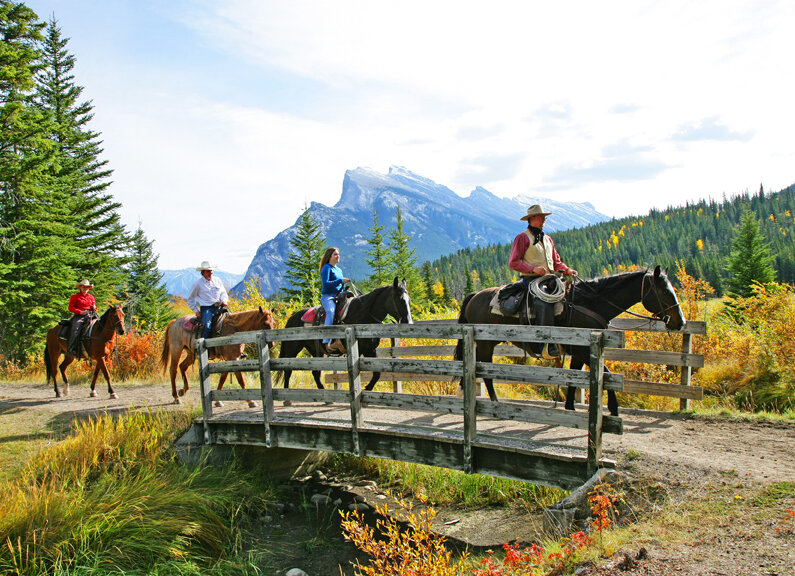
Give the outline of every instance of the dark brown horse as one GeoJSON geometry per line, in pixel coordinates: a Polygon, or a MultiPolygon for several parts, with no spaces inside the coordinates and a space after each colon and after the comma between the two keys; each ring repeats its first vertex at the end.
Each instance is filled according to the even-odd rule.
{"type": "MultiPolygon", "coordinates": [[[[114,399],[118,397],[111,384],[110,377],[106,362],[115,347],[115,334],[124,334],[124,315],[121,305],[110,306],[98,320],[91,331],[89,339],[84,339],[84,349],[90,358],[96,361],[96,365],[91,383],[90,397],[96,397],[95,386],[100,370],[106,379],[110,397],[114,399]]],[[[50,329],[47,334],[44,355],[47,383],[52,377],[56,398],[62,397],[62,393],[58,388],[56,367],[61,354],[65,355],[63,362],[58,366],[64,385],[63,395],[69,395],[69,383],[65,373],[66,369],[76,358],[67,352],[68,339],[58,337],[62,326],[58,325],[50,329]]]]}
{"type": "MultiPolygon", "coordinates": [[[[173,321],[167,326],[164,336],[163,348],[161,356],[161,364],[164,370],[168,367],[170,357],[170,378],[173,398],[176,405],[181,403],[181,397],[185,395],[189,389],[189,384],[186,372],[195,360],[194,344],[195,338],[194,332],[185,328],[185,322],[194,316],[186,315],[173,321]],[[183,388],[177,391],[176,383],[177,369],[178,364],[183,382],[183,388]],[[183,351],[187,352],[185,359],[180,362],[183,351]]],[[[276,328],[276,323],[271,312],[259,307],[258,309],[228,314],[223,322],[220,336],[226,336],[239,332],[259,330],[276,328]]],[[[244,344],[209,348],[211,358],[220,358],[227,361],[239,359],[243,353],[244,344]]],[[[234,372],[235,376],[241,388],[245,389],[245,381],[241,372],[234,372]]],[[[229,374],[222,372],[217,390],[221,390],[229,374]]],[[[256,402],[248,401],[250,407],[256,407],[256,402]]],[[[219,401],[215,405],[222,405],[219,401]]]]}
{"type": "MultiPolygon", "coordinates": [[[[679,302],[666,273],[658,266],[652,271],[647,270],[620,274],[575,283],[562,314],[556,317],[556,325],[568,327],[600,329],[606,328],[609,321],[639,302],[656,317],[665,321],[666,327],[671,330],[680,330],[685,321],[679,302]]],[[[490,312],[490,302],[500,287],[485,289],[467,296],[462,303],[459,323],[520,324],[519,318],[495,315],[490,312]]],[[[578,370],[589,363],[590,352],[588,346],[574,346],[566,352],[571,354],[570,369],[578,370]]],[[[476,342],[476,361],[491,362],[494,348],[499,342],[489,341],[476,342]]],[[[618,403],[614,391],[608,391],[608,407],[612,415],[618,415],[618,403]]],[[[568,387],[565,408],[574,411],[575,387],[568,387]]],[[[483,378],[491,400],[498,401],[491,379],[483,378]]],[[[529,343],[513,343],[533,355],[529,343]]],[[[456,350],[456,357],[460,358],[462,345],[460,341],[456,350]]]]}
{"type": "MultiPolygon", "coordinates": [[[[400,323],[412,324],[409,295],[405,279],[401,283],[396,276],[392,285],[382,286],[351,300],[344,322],[350,324],[382,323],[388,315],[400,323]]],[[[314,357],[322,357],[325,353],[322,340],[287,340],[282,342],[280,354],[280,358],[295,358],[304,349],[314,357]]],[[[360,356],[373,357],[380,342],[379,338],[369,339],[362,338],[358,340],[360,356]]],[[[287,321],[285,327],[304,327],[302,317],[310,308],[304,308],[293,313],[287,321]]],[[[365,389],[372,390],[380,377],[380,372],[374,374],[365,389]]],[[[288,389],[292,370],[285,369],[283,373],[284,387],[288,389]]],[[[323,389],[319,369],[312,372],[317,388],[323,389]]],[[[281,374],[276,378],[282,378],[281,374]]]]}

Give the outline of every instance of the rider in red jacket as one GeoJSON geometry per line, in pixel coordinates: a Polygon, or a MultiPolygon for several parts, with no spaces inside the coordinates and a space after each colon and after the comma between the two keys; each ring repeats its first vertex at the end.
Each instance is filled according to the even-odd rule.
{"type": "Polygon", "coordinates": [[[96,313],[97,308],[95,298],[88,291],[94,287],[86,278],[74,286],[80,291],[70,297],[68,308],[74,315],[71,321],[71,328],[67,351],[69,354],[80,357],[80,335],[86,322],[90,315],[96,313]]]}

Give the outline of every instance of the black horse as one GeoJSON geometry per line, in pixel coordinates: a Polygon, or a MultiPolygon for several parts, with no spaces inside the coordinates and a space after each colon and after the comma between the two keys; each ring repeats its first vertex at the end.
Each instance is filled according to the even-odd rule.
{"type": "MultiPolygon", "coordinates": [[[[679,302],[666,273],[657,266],[652,272],[648,270],[619,274],[576,283],[566,302],[563,314],[556,317],[556,326],[599,329],[607,328],[608,322],[637,303],[642,302],[645,308],[656,317],[664,321],[669,330],[680,330],[685,322],[679,302]]],[[[462,303],[458,323],[509,324],[520,324],[519,318],[495,315],[490,313],[490,302],[500,287],[485,289],[467,296],[462,303]]],[[[571,355],[570,369],[578,370],[589,363],[590,351],[587,346],[573,346],[568,351],[571,355]]],[[[499,342],[491,341],[480,341],[476,343],[476,361],[491,362],[494,348],[499,342]]],[[[618,403],[614,391],[608,390],[608,408],[612,415],[618,415],[618,403]]],[[[574,410],[575,388],[568,386],[565,409],[574,410]]],[[[492,379],[484,378],[490,399],[497,402],[492,379]]],[[[529,343],[515,343],[532,355],[533,353],[529,343]]],[[[460,341],[456,350],[456,357],[460,359],[462,346],[460,341]]]]}
{"type": "MultiPolygon", "coordinates": [[[[344,320],[345,324],[362,324],[381,323],[389,315],[400,323],[412,324],[409,295],[405,279],[401,283],[395,276],[393,284],[377,288],[351,300],[344,320]]],[[[288,340],[281,343],[280,358],[295,358],[304,348],[314,357],[324,356],[325,351],[321,340],[304,340],[296,341],[288,340]]],[[[359,355],[373,358],[380,342],[379,338],[367,339],[363,338],[359,341],[359,355]]],[[[302,318],[309,309],[305,308],[293,313],[285,323],[285,328],[305,326],[302,318]]],[[[380,372],[375,372],[365,390],[372,390],[380,377],[380,372]]],[[[313,370],[312,374],[318,388],[323,389],[319,370],[313,370]]],[[[284,388],[288,388],[292,370],[283,370],[284,388]]]]}

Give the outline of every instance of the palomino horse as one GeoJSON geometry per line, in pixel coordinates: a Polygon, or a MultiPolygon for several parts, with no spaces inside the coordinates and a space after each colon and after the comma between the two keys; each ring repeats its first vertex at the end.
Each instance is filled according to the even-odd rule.
{"type": "MultiPolygon", "coordinates": [[[[115,334],[125,334],[124,325],[124,315],[121,305],[110,306],[94,325],[89,339],[85,340],[83,350],[87,351],[90,358],[96,361],[96,365],[91,383],[90,397],[96,397],[95,385],[100,371],[101,370],[107,382],[109,396],[114,399],[118,397],[112,387],[106,361],[115,348],[115,334]]],[[[47,383],[52,376],[56,398],[60,398],[62,394],[57,383],[57,372],[55,368],[61,355],[64,354],[65,358],[58,368],[64,383],[63,395],[69,395],[69,383],[65,373],[66,369],[76,358],[67,352],[68,341],[64,338],[59,338],[60,324],[50,329],[47,334],[44,355],[47,383]]],[[[88,329],[84,327],[84,335],[88,329]]]]}
{"type": "MultiPolygon", "coordinates": [[[[556,325],[568,327],[602,329],[607,328],[608,322],[640,301],[648,311],[664,321],[669,330],[680,330],[685,322],[679,302],[666,273],[657,266],[651,273],[647,270],[614,275],[576,283],[569,297],[563,314],[556,318],[556,325]]],[[[520,324],[519,318],[495,315],[490,313],[490,302],[500,287],[485,289],[467,296],[462,303],[459,323],[520,324]]],[[[571,356],[570,369],[578,370],[589,363],[590,353],[588,346],[573,346],[569,352],[571,356]]],[[[498,342],[489,341],[476,342],[476,361],[491,363],[494,349],[498,342]]],[[[618,415],[618,403],[614,391],[608,390],[608,408],[612,415],[618,415]]],[[[575,387],[568,387],[565,408],[574,411],[575,387]]],[[[483,378],[491,400],[498,401],[491,379],[483,378]]],[[[533,353],[529,345],[525,343],[514,343],[529,353],[533,353]]],[[[458,342],[456,357],[461,358],[462,342],[458,342]]]]}
{"type": "MultiPolygon", "coordinates": [[[[381,323],[389,315],[400,323],[412,324],[409,295],[405,279],[400,284],[396,276],[392,285],[382,286],[351,300],[345,318],[345,324],[370,323],[381,323]]],[[[325,352],[321,340],[303,340],[299,341],[287,340],[282,342],[280,354],[280,358],[295,358],[304,348],[314,357],[323,356],[325,352]]],[[[373,339],[359,339],[359,356],[373,357],[380,341],[377,337],[373,339]]],[[[293,313],[286,323],[285,328],[305,326],[302,317],[310,308],[304,308],[293,313]]],[[[370,383],[366,386],[366,390],[372,390],[380,377],[380,372],[373,374],[370,383]]],[[[285,369],[283,373],[284,387],[288,389],[292,370],[285,369]]],[[[313,370],[312,374],[318,388],[323,389],[319,370],[313,370]]]]}
{"type": "MultiPolygon", "coordinates": [[[[195,338],[194,332],[183,327],[187,320],[194,317],[190,315],[186,315],[171,322],[166,328],[161,359],[161,364],[165,370],[169,363],[170,356],[170,377],[173,397],[175,405],[181,403],[180,397],[184,396],[190,388],[186,372],[195,360],[194,344],[195,338]],[[183,382],[183,388],[178,391],[176,385],[177,367],[178,363],[183,382]],[[187,352],[185,359],[180,362],[183,351],[187,352]]],[[[223,322],[220,336],[226,336],[239,332],[267,329],[274,329],[276,324],[271,312],[259,307],[258,309],[228,314],[223,322]]],[[[209,348],[211,357],[218,358],[228,361],[239,359],[243,352],[244,344],[209,348]]],[[[234,372],[240,387],[245,389],[245,382],[241,372],[234,372]]],[[[229,373],[221,373],[218,390],[221,390],[229,373]]],[[[257,407],[255,402],[249,401],[250,407],[257,407]]]]}

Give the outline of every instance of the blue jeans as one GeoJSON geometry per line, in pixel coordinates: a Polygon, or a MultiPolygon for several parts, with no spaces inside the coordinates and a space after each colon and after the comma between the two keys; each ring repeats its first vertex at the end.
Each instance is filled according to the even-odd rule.
{"type": "MultiPolygon", "coordinates": [[[[324,309],[326,313],[324,323],[326,326],[333,325],[334,321],[335,313],[336,309],[335,296],[333,295],[321,295],[321,304],[324,309]]],[[[327,344],[330,342],[330,339],[324,339],[322,343],[327,344]]]]}
{"type": "Polygon", "coordinates": [[[215,304],[210,306],[200,306],[200,321],[202,326],[202,330],[201,337],[206,338],[210,337],[211,333],[211,326],[212,318],[214,314],[218,308],[215,304]]]}

